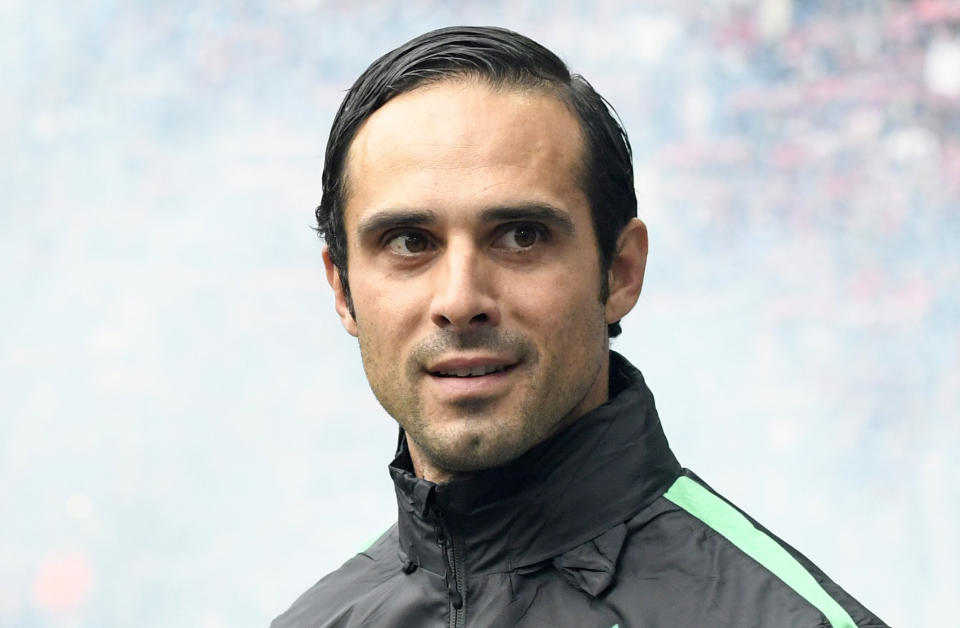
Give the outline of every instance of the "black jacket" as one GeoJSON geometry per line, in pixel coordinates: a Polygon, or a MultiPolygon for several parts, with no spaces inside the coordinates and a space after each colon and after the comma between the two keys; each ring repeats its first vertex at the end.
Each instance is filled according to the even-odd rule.
{"type": "Polygon", "coordinates": [[[667,444],[650,393],[640,373],[622,357],[611,352],[610,401],[579,419],[569,428],[505,466],[440,485],[416,478],[404,442],[389,469],[395,483],[399,508],[398,521],[370,547],[315,584],[272,624],[272,628],[442,627],[705,628],[882,626],[886,625],[823,574],[817,567],[718,495],[691,472],[681,468],[667,444]]]}

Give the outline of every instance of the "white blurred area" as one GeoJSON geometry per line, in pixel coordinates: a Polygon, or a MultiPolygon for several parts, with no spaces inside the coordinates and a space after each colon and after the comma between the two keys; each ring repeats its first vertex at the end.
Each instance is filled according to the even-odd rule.
{"type": "Polygon", "coordinates": [[[340,328],[322,272],[319,242],[311,230],[326,134],[345,89],[374,57],[424,31],[455,23],[498,24],[528,34],[556,51],[616,106],[634,142],[640,212],[650,228],[651,255],[644,295],[613,345],[643,370],[656,396],[664,426],[680,460],[809,557],[892,626],[932,626],[949,620],[958,590],[960,359],[960,2],[762,1],[448,3],[430,0],[352,4],[320,0],[233,3],[0,1],[0,190],[0,379],[0,626],[20,628],[130,626],[263,627],[307,587],[392,523],[396,510],[386,466],[395,445],[395,425],[377,405],[365,382],[356,345],[340,328]]]}

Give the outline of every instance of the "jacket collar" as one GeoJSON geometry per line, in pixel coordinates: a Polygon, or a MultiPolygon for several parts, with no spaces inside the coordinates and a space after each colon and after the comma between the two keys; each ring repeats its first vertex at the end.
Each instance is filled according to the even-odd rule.
{"type": "Polygon", "coordinates": [[[403,433],[396,458],[388,467],[396,487],[401,560],[443,575],[445,564],[436,538],[443,529],[458,546],[469,574],[478,574],[518,570],[549,560],[596,539],[633,516],[664,493],[680,472],[680,465],[670,451],[650,393],[640,372],[618,353],[610,352],[610,400],[574,422],[571,426],[503,467],[486,470],[440,485],[415,477],[403,433]]]}

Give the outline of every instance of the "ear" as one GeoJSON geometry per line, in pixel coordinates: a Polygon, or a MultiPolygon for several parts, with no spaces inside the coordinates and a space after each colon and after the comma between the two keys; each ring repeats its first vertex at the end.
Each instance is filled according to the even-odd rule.
{"type": "Polygon", "coordinates": [[[606,305],[606,320],[608,324],[621,320],[635,305],[642,289],[648,248],[647,228],[640,219],[633,218],[624,228],[618,239],[617,250],[608,272],[609,296],[606,305]]]}
{"type": "Polygon", "coordinates": [[[342,284],[339,273],[330,256],[329,247],[324,247],[322,254],[327,280],[333,290],[335,297],[335,308],[346,331],[356,337],[358,334],[356,321],[351,313],[347,303],[347,297],[342,284]]]}

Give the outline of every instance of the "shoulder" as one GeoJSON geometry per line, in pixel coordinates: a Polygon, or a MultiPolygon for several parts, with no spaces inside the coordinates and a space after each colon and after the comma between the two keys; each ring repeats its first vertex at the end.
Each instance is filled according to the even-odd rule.
{"type": "MultiPolygon", "coordinates": [[[[689,607],[684,612],[701,613],[691,625],[743,625],[751,623],[750,617],[763,619],[762,625],[793,626],[886,626],[880,620],[835,583],[814,564],[712,489],[692,472],[685,470],[662,497],[628,523],[630,534],[624,549],[622,579],[625,585],[636,578],[665,590],[658,593],[669,596],[669,591],[684,590],[701,600],[700,609],[689,607]]],[[[658,595],[647,587],[648,594],[658,595]]]]}
{"type": "Polygon", "coordinates": [[[326,575],[295,600],[289,609],[275,619],[271,624],[271,628],[321,628],[345,625],[359,600],[364,597],[383,595],[381,589],[389,587],[389,581],[401,574],[397,552],[397,525],[394,524],[366,549],[345,562],[340,568],[326,575]]]}

